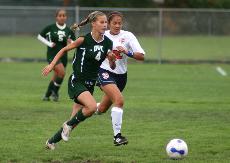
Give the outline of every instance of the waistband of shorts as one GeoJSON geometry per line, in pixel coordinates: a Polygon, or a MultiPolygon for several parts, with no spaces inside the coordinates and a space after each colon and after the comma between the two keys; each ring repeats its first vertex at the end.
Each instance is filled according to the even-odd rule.
{"type": "Polygon", "coordinates": [[[117,74],[108,70],[101,68],[99,69],[102,70],[103,70],[114,76],[126,76],[127,74],[127,72],[123,74],[117,74]]]}

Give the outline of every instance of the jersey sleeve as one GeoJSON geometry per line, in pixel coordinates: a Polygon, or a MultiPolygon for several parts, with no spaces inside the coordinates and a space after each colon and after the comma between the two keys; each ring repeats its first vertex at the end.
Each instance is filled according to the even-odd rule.
{"type": "Polygon", "coordinates": [[[46,38],[46,34],[50,31],[50,26],[48,26],[44,28],[40,33],[41,36],[45,38],[46,38]]]}
{"type": "Polygon", "coordinates": [[[133,33],[129,32],[129,45],[131,49],[133,52],[137,52],[145,54],[145,52],[142,48],[137,39],[134,35],[133,33]]]}

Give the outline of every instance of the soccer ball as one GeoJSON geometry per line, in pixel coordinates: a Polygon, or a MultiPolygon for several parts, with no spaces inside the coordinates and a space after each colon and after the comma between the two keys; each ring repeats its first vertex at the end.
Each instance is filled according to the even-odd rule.
{"type": "Polygon", "coordinates": [[[175,159],[181,159],[185,157],[188,153],[188,148],[186,142],[181,139],[174,139],[170,140],[166,147],[166,151],[168,156],[170,157],[168,158],[175,159]]]}

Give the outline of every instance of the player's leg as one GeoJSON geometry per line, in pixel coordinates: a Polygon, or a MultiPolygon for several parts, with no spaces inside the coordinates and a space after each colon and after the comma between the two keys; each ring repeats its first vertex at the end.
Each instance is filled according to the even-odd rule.
{"type": "Polygon", "coordinates": [[[59,63],[56,65],[55,64],[54,71],[56,75],[53,82],[54,83],[53,90],[53,95],[52,93],[53,99],[54,101],[58,101],[58,96],[59,98],[58,92],[65,76],[65,68],[64,66],[61,62],[59,63]]]}
{"type": "Polygon", "coordinates": [[[80,105],[82,104],[74,103],[72,107],[72,111],[70,119],[74,117],[73,116],[84,106],[80,105]]]}
{"type": "MultiPolygon", "coordinates": [[[[123,111],[123,106],[124,102],[123,97],[119,89],[116,84],[106,84],[108,85],[101,86],[101,88],[106,95],[105,99],[109,99],[112,101],[113,105],[112,109],[111,110],[112,125],[114,133],[114,145],[119,146],[117,145],[127,144],[128,142],[128,140],[124,137],[121,134],[122,121],[123,111]]],[[[100,105],[99,108],[100,110],[100,105]]]]}
{"type": "Polygon", "coordinates": [[[57,74],[56,75],[55,71],[52,72],[54,72],[52,77],[51,78],[51,79],[46,92],[44,98],[43,96],[43,101],[50,101],[50,98],[49,98],[51,95],[53,90],[54,84],[54,79],[56,78],[57,74]]]}
{"type": "MultiPolygon", "coordinates": [[[[73,115],[77,115],[76,114],[79,110],[83,108],[84,107],[80,104],[76,103],[74,103],[72,109],[72,111],[70,119],[71,119],[75,116],[73,115]]],[[[72,125],[72,131],[76,126],[75,124],[73,127],[72,125]]],[[[65,123],[66,123],[66,122],[65,121],[65,123]]]]}
{"type": "Polygon", "coordinates": [[[112,104],[112,102],[109,97],[105,94],[104,94],[100,102],[101,103],[97,103],[97,109],[95,113],[95,115],[99,115],[106,112],[110,107],[112,104]]]}
{"type": "Polygon", "coordinates": [[[55,144],[61,140],[62,138],[64,141],[68,141],[70,133],[74,125],[75,126],[79,124],[79,123],[83,121],[94,113],[96,109],[96,102],[95,100],[89,91],[84,91],[86,92],[82,92],[77,98],[77,102],[78,100],[84,107],[79,110],[71,119],[63,124],[63,127],[58,130],[54,135],[54,136],[49,139],[46,143],[46,148],[50,149],[54,149],[55,148],[55,144]]]}
{"type": "Polygon", "coordinates": [[[96,110],[96,102],[95,100],[89,91],[84,91],[86,92],[82,92],[77,98],[77,102],[78,100],[83,106],[84,107],[79,109],[79,110],[68,122],[64,123],[63,127],[63,131],[61,135],[63,140],[66,141],[68,141],[71,130],[76,127],[79,123],[83,121],[87,118],[91,116],[96,110]]]}

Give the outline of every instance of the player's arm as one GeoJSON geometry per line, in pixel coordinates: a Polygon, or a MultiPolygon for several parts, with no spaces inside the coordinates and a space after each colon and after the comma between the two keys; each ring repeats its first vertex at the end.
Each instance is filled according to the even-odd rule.
{"type": "Polygon", "coordinates": [[[143,61],[144,59],[144,53],[139,52],[135,52],[129,51],[124,47],[120,46],[118,46],[116,47],[119,52],[122,53],[126,54],[128,57],[133,58],[137,60],[143,61]]]}
{"type": "Polygon", "coordinates": [[[77,40],[70,44],[69,44],[65,47],[60,50],[54,58],[52,62],[43,69],[42,72],[43,76],[47,76],[49,73],[54,67],[59,59],[70,50],[71,50],[78,47],[79,46],[83,43],[84,39],[83,37],[79,37],[77,40]]]}
{"type": "Polygon", "coordinates": [[[116,58],[115,54],[111,51],[109,51],[107,57],[109,61],[110,68],[114,70],[116,67],[116,62],[115,64],[116,58]]]}
{"type": "Polygon", "coordinates": [[[124,48],[120,47],[118,48],[121,52],[125,53],[128,57],[133,58],[137,60],[143,61],[144,59],[145,52],[144,51],[139,43],[137,39],[134,35],[133,33],[129,32],[128,35],[129,39],[129,43],[128,43],[131,50],[128,50],[124,48]]]}
{"type": "Polygon", "coordinates": [[[51,37],[50,33],[51,35],[51,30],[50,26],[45,27],[39,34],[38,33],[37,39],[47,46],[53,48],[55,45],[55,43],[51,41],[51,37]],[[47,36],[49,39],[46,39],[47,36]]]}
{"type": "Polygon", "coordinates": [[[43,37],[39,34],[38,33],[37,39],[43,43],[43,44],[47,45],[47,46],[52,48],[53,47],[55,46],[55,43],[49,41],[43,37]]]}

